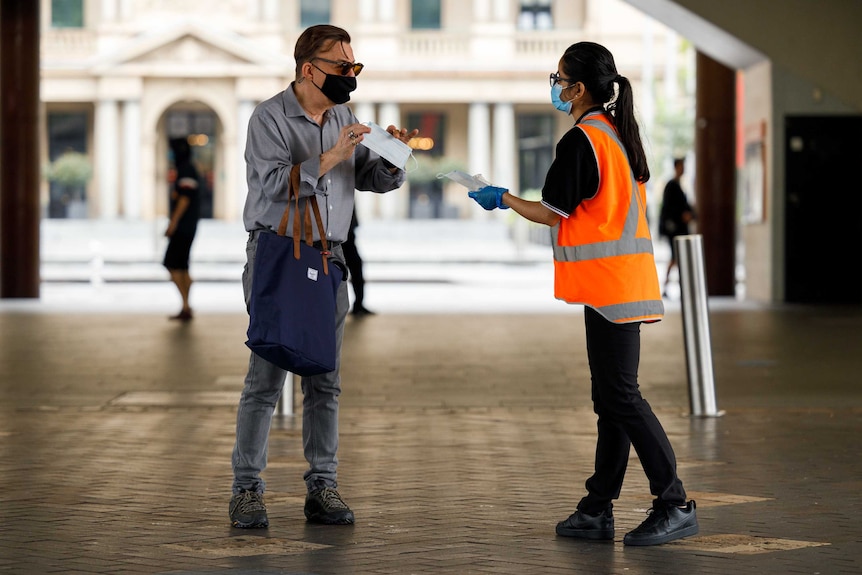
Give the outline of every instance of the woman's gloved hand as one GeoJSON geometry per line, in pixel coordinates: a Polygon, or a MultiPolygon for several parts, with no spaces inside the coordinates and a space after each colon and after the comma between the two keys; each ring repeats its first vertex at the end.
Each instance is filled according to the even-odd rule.
{"type": "Polygon", "coordinates": [[[476,201],[482,207],[486,210],[492,210],[496,208],[505,209],[509,209],[502,201],[502,195],[508,191],[507,189],[489,185],[481,188],[479,190],[468,192],[468,196],[476,201]]]}

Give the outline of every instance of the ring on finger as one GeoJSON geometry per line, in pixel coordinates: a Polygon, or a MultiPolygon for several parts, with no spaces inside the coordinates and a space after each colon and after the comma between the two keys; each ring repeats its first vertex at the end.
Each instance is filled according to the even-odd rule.
{"type": "Polygon", "coordinates": [[[355,140],[357,136],[356,135],[353,131],[350,131],[348,135],[351,140],[355,140]]]}

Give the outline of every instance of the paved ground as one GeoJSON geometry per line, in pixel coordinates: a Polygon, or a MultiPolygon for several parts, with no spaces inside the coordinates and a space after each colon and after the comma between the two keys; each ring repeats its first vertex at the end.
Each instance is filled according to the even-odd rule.
{"type": "Polygon", "coordinates": [[[709,303],[718,406],[727,412],[720,418],[690,419],[680,311],[672,301],[665,322],[643,328],[642,388],[670,434],[687,490],[697,500],[701,534],[657,548],[625,548],[621,536],[640,522],[651,499],[634,454],[617,512],[617,541],[595,544],[555,537],[554,524],[572,511],[591,466],[596,421],[590,409],[581,310],[554,301],[548,291],[548,265],[501,266],[490,264],[411,269],[381,265],[369,267],[368,304],[380,314],[347,324],[341,425],[340,490],[358,516],[355,527],[309,526],[302,515],[304,465],[297,417],[278,417],[271,434],[267,499],[272,527],[250,532],[230,528],[227,516],[235,410],[248,355],[243,344],[246,324],[237,282],[201,282],[192,289],[197,318],[186,326],[165,319],[179,304],[169,283],[44,284],[41,301],[0,301],[0,510],[0,573],[212,574],[555,573],[669,574],[681,573],[859,573],[862,554],[860,432],[862,421],[862,390],[859,386],[862,310],[759,306],[718,299],[709,303]]]}

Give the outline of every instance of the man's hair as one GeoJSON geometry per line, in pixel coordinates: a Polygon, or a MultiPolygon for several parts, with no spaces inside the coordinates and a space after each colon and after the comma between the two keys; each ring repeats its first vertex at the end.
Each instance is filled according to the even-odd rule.
{"type": "Polygon", "coordinates": [[[294,52],[294,56],[296,63],[295,73],[297,78],[301,75],[301,69],[303,64],[310,61],[319,53],[328,49],[336,42],[342,42],[351,43],[351,38],[347,31],[338,27],[324,24],[312,26],[306,29],[297,40],[294,52]]]}
{"type": "Polygon", "coordinates": [[[673,161],[674,168],[678,167],[680,165],[684,165],[685,161],[685,157],[675,157],[673,161]]]}

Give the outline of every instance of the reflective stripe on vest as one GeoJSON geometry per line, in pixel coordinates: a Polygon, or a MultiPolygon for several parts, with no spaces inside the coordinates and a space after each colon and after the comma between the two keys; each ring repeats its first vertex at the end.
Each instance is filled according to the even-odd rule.
{"type": "MultiPolygon", "coordinates": [[[[591,260],[628,256],[637,260],[631,271],[634,275],[633,280],[637,280],[644,285],[638,293],[638,301],[620,301],[625,299],[620,293],[606,299],[617,299],[618,303],[605,303],[601,305],[588,301],[572,301],[567,297],[556,296],[572,303],[583,303],[595,308],[608,320],[621,323],[635,321],[656,321],[662,317],[664,309],[659,290],[653,255],[653,244],[650,237],[636,237],[641,216],[645,218],[646,210],[637,180],[630,166],[625,149],[613,128],[603,121],[596,119],[587,119],[580,125],[598,129],[615,144],[629,165],[629,175],[631,196],[620,235],[617,239],[564,246],[558,244],[562,222],[552,228],[553,252],[556,265],[576,264],[580,262],[584,265],[591,260]]],[[[588,299],[591,292],[595,298],[596,291],[586,283],[600,278],[586,278],[583,283],[576,279],[562,290],[569,296],[588,299]]],[[[584,130],[599,162],[603,161],[596,150],[597,143],[593,141],[588,132],[584,130]]],[[[572,278],[571,274],[561,276],[572,278]]],[[[600,165],[600,177],[603,170],[600,165]]],[[[558,272],[566,269],[561,267],[558,272]]]]}

